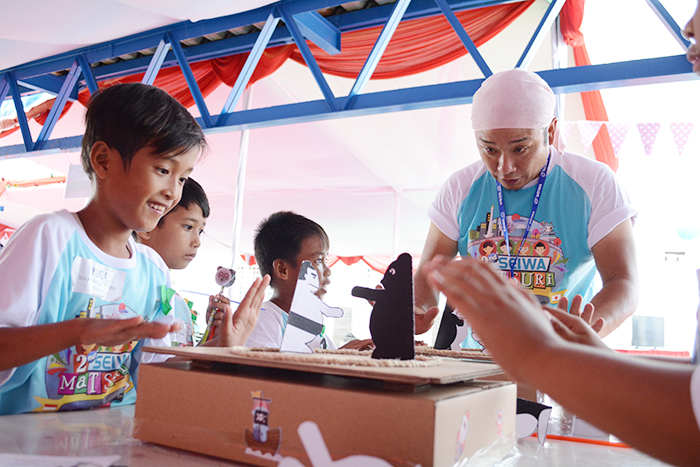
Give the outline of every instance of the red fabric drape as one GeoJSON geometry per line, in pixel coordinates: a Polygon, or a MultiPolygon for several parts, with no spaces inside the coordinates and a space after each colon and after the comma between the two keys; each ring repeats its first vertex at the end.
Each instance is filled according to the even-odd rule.
{"type": "MultiPolygon", "coordinates": [[[[573,48],[575,64],[579,66],[592,65],[586,49],[584,39],[580,29],[583,18],[585,0],[567,0],[560,13],[560,22],[562,34],[566,43],[573,48]]],[[[592,144],[594,151],[597,160],[605,163],[616,172],[618,167],[618,160],[614,152],[608,130],[607,125],[602,125],[598,134],[592,144]]],[[[608,117],[600,91],[581,92],[581,94],[586,120],[608,122],[608,117]]]]}
{"type": "MultiPolygon", "coordinates": [[[[426,71],[448,63],[466,54],[466,49],[446,19],[442,16],[400,22],[379,63],[373,74],[371,79],[385,79],[401,77],[426,71]]],[[[365,62],[383,27],[376,27],[345,33],[342,37],[342,53],[335,55],[327,55],[312,43],[308,44],[323,72],[347,78],[356,78],[365,62]]],[[[457,17],[475,44],[479,47],[499,33],[530,7],[533,0],[518,3],[481,8],[456,13],[457,17]]],[[[290,58],[300,63],[305,63],[296,46],[290,58]]]]}
{"type": "MultiPolygon", "coordinates": [[[[440,66],[466,54],[466,50],[444,17],[440,16],[407,21],[399,25],[372,77],[376,79],[396,78],[422,72],[440,66]]],[[[325,73],[354,78],[358,75],[380,32],[381,27],[342,34],[342,53],[332,56],[328,55],[313,44],[309,44],[321,69],[325,73]]],[[[483,44],[501,31],[531,6],[534,0],[489,7],[456,13],[458,18],[477,46],[483,44]]],[[[244,53],[190,64],[203,96],[207,96],[222,83],[233,86],[248,56],[244,53]]],[[[300,53],[294,44],[267,49],[263,54],[251,78],[250,84],[273,73],[289,58],[304,64],[300,53]]],[[[193,106],[194,101],[178,66],[159,71],[154,84],[172,95],[187,107],[193,106]]],[[[140,82],[144,74],[139,74],[100,82],[100,88],[118,83],[140,82]]],[[[89,100],[89,91],[83,90],[79,95],[79,100],[83,105],[89,100]]],[[[43,113],[29,115],[42,124],[46,117],[43,113]]],[[[16,127],[0,133],[0,138],[16,131],[16,127]]],[[[54,102],[48,101],[47,110],[54,102]]]]}

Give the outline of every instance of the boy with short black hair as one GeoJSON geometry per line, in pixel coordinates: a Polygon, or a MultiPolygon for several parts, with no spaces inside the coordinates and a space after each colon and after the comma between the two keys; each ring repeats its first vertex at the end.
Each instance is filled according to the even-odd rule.
{"type": "MultiPolygon", "coordinates": [[[[183,187],[182,196],[179,203],[159,220],[156,228],[149,232],[134,232],[133,236],[137,241],[154,249],[161,257],[170,269],[185,269],[195,257],[201,244],[200,239],[206,225],[206,220],[210,214],[208,199],[201,185],[192,178],[188,178],[183,187]]],[[[180,330],[170,334],[171,346],[194,346],[194,326],[197,314],[191,308],[191,304],[172,289],[165,289],[166,297],[172,294],[172,312],[176,322],[181,326],[180,330]]],[[[163,309],[168,315],[170,305],[163,309]]]]}
{"type": "MultiPolygon", "coordinates": [[[[86,207],[77,213],[62,211],[36,217],[17,230],[0,257],[0,282],[4,290],[0,297],[0,414],[81,409],[134,403],[136,396],[134,380],[142,338],[154,338],[159,345],[169,345],[168,333],[178,328],[156,321],[163,316],[161,297],[162,286],[170,287],[169,269],[154,251],[133,241],[131,231],[152,231],[162,216],[178,203],[184,183],[205,146],[205,138],[197,123],[182,105],[162,90],[142,84],[123,84],[104,89],[92,99],[86,115],[86,131],[82,144],[82,163],[93,184],[92,195],[86,207]]],[[[268,279],[256,281],[234,316],[226,305],[221,335],[226,346],[243,343],[254,324],[268,279]]]]}
{"type": "MultiPolygon", "coordinates": [[[[316,294],[321,300],[326,295],[330,279],[331,270],[326,264],[329,246],[329,239],[324,229],[317,223],[305,217],[290,211],[281,211],[271,215],[258,226],[254,241],[255,257],[262,275],[270,275],[273,294],[269,301],[264,302],[255,328],[246,342],[246,347],[257,347],[280,348],[302,261],[309,261],[317,272],[319,279],[319,287],[316,294]]],[[[308,345],[313,348],[337,348],[331,339],[322,333],[308,345]]],[[[371,346],[371,340],[354,340],[343,348],[365,349],[371,346]]]]}

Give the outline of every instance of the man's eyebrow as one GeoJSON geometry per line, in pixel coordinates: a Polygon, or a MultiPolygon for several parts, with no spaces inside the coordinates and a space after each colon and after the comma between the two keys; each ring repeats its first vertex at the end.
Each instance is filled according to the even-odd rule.
{"type": "MultiPolygon", "coordinates": [[[[524,142],[530,139],[531,138],[527,136],[520,139],[508,142],[508,144],[515,144],[519,143],[524,142]]],[[[496,144],[495,142],[489,141],[482,138],[479,138],[480,141],[487,144],[496,144]]]]}

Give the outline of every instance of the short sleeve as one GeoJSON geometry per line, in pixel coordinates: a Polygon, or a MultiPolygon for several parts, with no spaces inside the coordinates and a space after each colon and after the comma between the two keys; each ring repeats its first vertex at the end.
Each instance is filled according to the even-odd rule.
{"type": "Polygon", "coordinates": [[[434,225],[444,234],[453,241],[459,241],[460,231],[458,217],[460,205],[467,196],[475,179],[483,174],[485,170],[483,163],[479,162],[470,165],[454,173],[448,179],[440,188],[433,202],[428,209],[428,216],[434,225]]]}

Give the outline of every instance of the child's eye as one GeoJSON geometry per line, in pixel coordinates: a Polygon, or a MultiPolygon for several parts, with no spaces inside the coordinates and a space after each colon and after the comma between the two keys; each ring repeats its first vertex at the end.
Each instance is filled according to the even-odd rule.
{"type": "Polygon", "coordinates": [[[183,224],[183,228],[187,231],[190,231],[194,228],[192,227],[194,226],[185,224],[184,226],[183,224]]]}
{"type": "Polygon", "coordinates": [[[183,184],[187,181],[187,177],[183,178],[180,178],[179,181],[182,185],[183,184]]]}
{"type": "Polygon", "coordinates": [[[169,174],[169,170],[165,168],[158,168],[159,173],[163,175],[165,175],[169,174]]]}
{"type": "Polygon", "coordinates": [[[199,235],[201,236],[204,232],[203,228],[202,230],[199,230],[199,235]]]}

